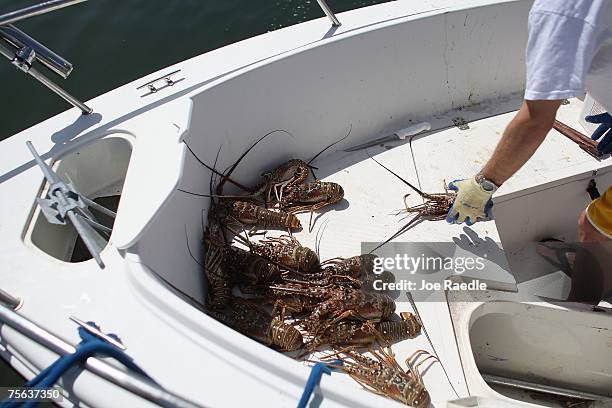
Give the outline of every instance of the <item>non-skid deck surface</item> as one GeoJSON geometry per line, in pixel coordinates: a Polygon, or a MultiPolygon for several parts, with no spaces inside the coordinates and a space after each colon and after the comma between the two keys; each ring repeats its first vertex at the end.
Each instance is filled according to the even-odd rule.
{"type": "MultiPolygon", "coordinates": [[[[314,248],[318,234],[321,259],[353,256],[361,253],[362,242],[384,241],[402,225],[401,216],[394,215],[404,207],[402,196],[410,191],[406,185],[370,159],[365,150],[351,153],[335,152],[317,163],[321,173],[329,175],[322,180],[342,184],[346,200],[316,217],[313,230],[310,234],[306,228],[295,235],[303,244],[314,248]]],[[[513,112],[471,122],[472,118],[483,115],[481,107],[475,111],[465,110],[459,113],[469,122],[469,131],[449,126],[457,112],[431,119],[433,128],[448,127],[394,147],[376,147],[368,150],[375,158],[424,191],[434,193],[443,191],[443,181],[467,177],[476,173],[488,159],[506,126],[513,116],[513,112]]],[[[444,297],[417,302],[418,311],[442,364],[434,364],[423,376],[435,406],[445,406],[447,400],[467,395],[467,389],[462,377],[462,370],[446,301],[444,297]]],[[[499,193],[509,193],[517,189],[545,182],[552,175],[561,172],[572,174],[573,169],[586,167],[593,159],[574,144],[559,134],[549,136],[532,160],[499,193]]],[[[443,221],[424,221],[393,241],[395,242],[468,242],[468,252],[481,253],[473,249],[500,241],[494,221],[477,224],[471,227],[450,225],[443,221]]],[[[505,282],[514,282],[502,251],[497,247],[487,249],[495,258],[481,276],[473,276],[505,282]]],[[[425,335],[395,344],[393,349],[400,364],[417,349],[434,352],[425,335]]],[[[580,104],[574,101],[569,105],[563,106],[559,114],[559,119],[580,130],[577,122],[580,104]]],[[[397,302],[397,312],[413,311],[409,302],[397,302]]],[[[308,213],[300,216],[303,226],[308,226],[308,213]]],[[[415,205],[420,203],[416,195],[411,195],[410,202],[415,205]]]]}
{"type": "MultiPolygon", "coordinates": [[[[479,113],[465,109],[460,113],[469,123],[469,129],[461,130],[457,127],[423,137],[416,137],[410,142],[421,185],[424,190],[440,190],[442,178],[459,179],[474,175],[481,169],[490,157],[505,128],[515,115],[515,111],[471,122],[469,118],[479,113]]],[[[555,130],[553,129],[531,159],[511,178],[505,183],[495,196],[510,194],[518,190],[548,182],[552,179],[571,175],[585,168],[596,168],[597,161],[555,130]]],[[[557,118],[577,130],[584,132],[578,121],[582,102],[574,98],[570,104],[561,106],[557,118]]]]}

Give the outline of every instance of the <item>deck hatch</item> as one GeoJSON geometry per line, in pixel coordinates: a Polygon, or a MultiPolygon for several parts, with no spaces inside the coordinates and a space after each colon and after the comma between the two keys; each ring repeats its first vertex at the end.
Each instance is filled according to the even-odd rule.
{"type": "MultiPolygon", "coordinates": [[[[132,150],[131,145],[125,138],[112,136],[101,139],[88,144],[67,154],[56,161],[52,169],[62,181],[73,186],[75,190],[93,201],[85,210],[107,231],[101,235],[96,234],[97,244],[100,252],[105,248],[111,235],[114,224],[114,218],[98,210],[95,205],[100,205],[113,212],[117,211],[132,150]]],[[[44,202],[48,196],[50,185],[45,180],[41,195],[37,200],[34,216],[30,227],[31,233],[29,238],[34,246],[51,256],[59,260],[73,263],[86,261],[93,258],[85,243],[71,222],[64,223],[50,223],[44,209],[41,209],[37,202],[44,202]]],[[[103,265],[100,258],[96,258],[101,266],[103,265]]]]}

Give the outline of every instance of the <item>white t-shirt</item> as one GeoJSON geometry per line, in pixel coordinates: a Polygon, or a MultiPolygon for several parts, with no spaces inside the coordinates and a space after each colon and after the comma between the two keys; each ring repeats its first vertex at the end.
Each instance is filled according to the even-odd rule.
{"type": "Polygon", "coordinates": [[[612,112],[612,0],[536,0],[529,14],[529,35],[526,58],[527,62],[527,76],[525,100],[547,100],[564,99],[581,96],[587,91],[609,112],[612,112]]]}

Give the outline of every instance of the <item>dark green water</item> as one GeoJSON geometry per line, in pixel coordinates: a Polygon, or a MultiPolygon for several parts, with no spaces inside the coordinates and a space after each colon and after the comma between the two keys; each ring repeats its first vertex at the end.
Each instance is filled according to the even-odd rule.
{"type": "MultiPolygon", "coordinates": [[[[54,76],[50,77],[81,100],[86,100],[169,65],[223,46],[273,30],[324,16],[315,0],[91,0],[90,1],[18,23],[17,26],[74,64],[75,69],[66,81],[54,76]]],[[[61,99],[31,78],[16,69],[0,55],[0,140],[12,135],[68,108],[61,99]]],[[[328,4],[336,13],[388,1],[384,0],[328,0],[328,4]]],[[[0,362],[0,386],[20,385],[23,381],[0,362]]],[[[13,0],[0,0],[0,14],[33,4],[35,1],[13,0]]]]}
{"type": "MultiPolygon", "coordinates": [[[[18,23],[17,26],[74,64],[75,69],[67,80],[51,76],[82,101],[89,99],[152,72],[188,58],[262,33],[324,16],[316,0],[91,0],[86,2],[18,23]]],[[[12,67],[6,59],[0,56],[1,97],[0,102],[0,140],[67,109],[65,103],[33,79],[12,67]]],[[[327,0],[335,13],[384,2],[390,0],[327,0]]],[[[0,14],[32,4],[33,0],[1,0],[0,14]]]]}

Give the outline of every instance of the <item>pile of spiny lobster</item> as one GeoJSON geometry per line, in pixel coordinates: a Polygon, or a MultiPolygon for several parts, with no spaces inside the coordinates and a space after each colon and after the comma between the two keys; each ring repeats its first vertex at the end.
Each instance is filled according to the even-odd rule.
{"type": "Polygon", "coordinates": [[[223,175],[207,165],[222,180],[215,186],[211,178],[211,201],[204,238],[204,260],[202,264],[208,284],[206,311],[209,315],[247,336],[280,351],[293,352],[301,358],[325,346],[333,351],[320,357],[318,361],[340,360],[343,364],[339,367],[366,388],[415,407],[427,407],[430,399],[417,367],[432,356],[421,349],[406,361],[408,370],[402,369],[393,356],[390,343],[419,335],[421,328],[420,320],[412,313],[401,313],[401,319],[394,321],[395,303],[387,294],[372,290],[373,279],[389,280],[389,275],[374,275],[373,270],[375,255],[365,254],[348,258],[334,258],[321,262],[316,252],[302,245],[290,232],[302,227],[294,213],[308,211],[312,212],[342,200],[344,193],[341,185],[317,180],[307,183],[310,164],[294,158],[262,174],[262,182],[254,188],[246,188],[228,177],[234,166],[223,175]],[[266,237],[256,242],[249,237],[256,227],[286,229],[289,235],[266,237]],[[248,193],[244,195],[224,196],[222,187],[225,182],[231,182],[248,193]],[[370,355],[358,353],[359,348],[368,348],[370,355]]]}

